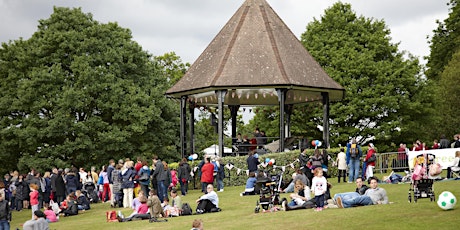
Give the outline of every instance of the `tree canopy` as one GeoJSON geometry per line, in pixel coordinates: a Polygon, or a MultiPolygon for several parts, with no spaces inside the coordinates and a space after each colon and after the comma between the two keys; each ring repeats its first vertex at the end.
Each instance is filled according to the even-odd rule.
{"type": "MultiPolygon", "coordinates": [[[[423,98],[418,95],[426,84],[420,74],[420,67],[417,59],[410,55],[406,60],[403,52],[398,51],[398,45],[391,42],[390,32],[384,21],[357,15],[352,9],[350,4],[338,2],[326,10],[320,20],[315,19],[307,25],[306,31],[301,35],[301,41],[309,52],[331,77],[346,89],[346,96],[343,101],[331,103],[330,118],[331,140],[337,144],[343,144],[348,141],[350,137],[361,137],[360,142],[363,143],[373,139],[384,142],[389,146],[391,142],[400,141],[404,138],[409,138],[406,131],[413,129],[412,125],[424,116],[426,106],[422,103],[423,98]]],[[[322,125],[322,115],[319,108],[313,108],[311,114],[304,113],[307,121],[322,125]]]]}
{"type": "Polygon", "coordinates": [[[457,3],[457,0],[450,0],[450,7],[449,17],[442,21],[437,20],[438,28],[432,32],[435,32],[430,42],[430,55],[426,58],[428,59],[427,66],[428,67],[425,73],[428,78],[434,80],[439,80],[440,76],[443,72],[444,68],[449,62],[453,55],[460,47],[460,7],[457,3]]]}
{"type": "Polygon", "coordinates": [[[115,23],[102,24],[92,19],[92,15],[83,13],[81,9],[55,8],[50,18],[39,21],[38,29],[28,41],[21,39],[2,44],[0,51],[0,75],[2,82],[0,86],[0,122],[2,128],[0,132],[0,162],[4,165],[10,165],[3,170],[22,169],[38,165],[47,169],[53,166],[64,167],[72,165],[83,166],[106,164],[110,158],[132,157],[149,153],[161,155],[177,149],[169,147],[176,144],[179,121],[175,105],[167,101],[163,94],[169,85],[168,80],[149,54],[143,50],[132,38],[130,30],[120,27],[115,23]]]}

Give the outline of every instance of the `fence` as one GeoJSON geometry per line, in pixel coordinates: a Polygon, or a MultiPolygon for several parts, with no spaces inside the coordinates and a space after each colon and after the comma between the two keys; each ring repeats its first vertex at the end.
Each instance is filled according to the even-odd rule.
{"type": "Polygon", "coordinates": [[[409,170],[408,158],[406,154],[406,153],[393,152],[389,152],[387,153],[380,153],[376,154],[377,157],[375,169],[374,168],[375,172],[384,173],[390,172],[393,171],[398,172],[402,172],[406,170],[409,170]]]}

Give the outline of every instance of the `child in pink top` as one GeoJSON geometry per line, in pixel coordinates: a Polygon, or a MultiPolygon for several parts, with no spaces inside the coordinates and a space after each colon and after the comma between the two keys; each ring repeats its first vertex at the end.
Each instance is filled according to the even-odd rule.
{"type": "Polygon", "coordinates": [[[31,209],[32,213],[32,219],[34,219],[34,212],[39,210],[38,200],[39,194],[38,189],[38,185],[36,184],[30,184],[30,187],[29,185],[31,192],[29,193],[31,209]]]}
{"type": "Polygon", "coordinates": [[[49,222],[57,222],[57,217],[55,212],[53,211],[51,206],[47,205],[45,205],[45,209],[44,213],[46,217],[46,220],[49,222]]]}

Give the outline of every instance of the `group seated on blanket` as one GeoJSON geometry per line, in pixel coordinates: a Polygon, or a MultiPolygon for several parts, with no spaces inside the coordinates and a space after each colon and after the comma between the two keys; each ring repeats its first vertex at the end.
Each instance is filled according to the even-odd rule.
{"type": "MultiPolygon", "coordinates": [[[[338,208],[348,208],[352,207],[370,205],[383,204],[387,204],[389,203],[387,195],[385,189],[378,187],[378,179],[372,176],[369,181],[370,181],[370,188],[367,189],[363,195],[357,192],[352,192],[335,194],[334,200],[338,208]]],[[[358,177],[357,182],[358,185],[358,180],[363,180],[358,177]]],[[[358,188],[357,191],[361,191],[358,188]]]]}

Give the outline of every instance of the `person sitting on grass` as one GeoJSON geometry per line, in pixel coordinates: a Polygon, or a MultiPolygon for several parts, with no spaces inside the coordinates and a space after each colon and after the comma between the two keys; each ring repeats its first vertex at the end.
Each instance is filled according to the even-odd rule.
{"type": "Polygon", "coordinates": [[[58,220],[58,218],[56,214],[53,210],[51,206],[49,204],[45,204],[44,207],[45,210],[44,213],[46,217],[46,220],[50,223],[59,221],[58,220]]]}
{"type": "Polygon", "coordinates": [[[129,218],[139,213],[139,209],[142,204],[140,200],[141,200],[142,197],[145,197],[144,194],[143,190],[139,190],[138,195],[136,198],[134,198],[132,203],[131,206],[133,210],[133,212],[127,217],[129,218]]]}
{"type": "Polygon", "coordinates": [[[388,198],[385,189],[378,187],[378,180],[374,177],[369,178],[370,184],[370,188],[365,191],[364,195],[360,195],[359,193],[353,192],[348,193],[336,194],[334,197],[335,202],[339,208],[347,208],[357,206],[373,205],[380,204],[388,204],[388,198]]]}
{"type": "Polygon", "coordinates": [[[306,185],[304,184],[302,180],[297,180],[295,183],[294,189],[294,193],[290,194],[291,201],[288,204],[286,199],[284,197],[281,203],[284,210],[286,211],[304,208],[312,208],[314,205],[314,203],[310,201],[309,204],[305,203],[311,199],[310,192],[310,188],[306,185]]]}
{"type": "Polygon", "coordinates": [[[83,210],[81,211],[89,210],[90,208],[90,203],[86,196],[79,190],[76,190],[75,194],[77,197],[77,202],[76,200],[78,210],[83,210]]]}
{"type": "Polygon", "coordinates": [[[220,211],[219,206],[218,208],[219,199],[217,194],[214,190],[214,188],[212,184],[208,184],[206,188],[207,189],[207,193],[203,195],[198,199],[197,198],[196,202],[198,205],[196,211],[197,214],[201,214],[209,212],[216,212],[220,211]]]}
{"type": "Polygon", "coordinates": [[[156,190],[153,190],[153,189],[149,191],[149,197],[147,201],[147,206],[149,207],[149,211],[151,220],[155,220],[158,218],[164,217],[165,216],[161,205],[161,202],[157,194],[156,190]]]}
{"type": "Polygon", "coordinates": [[[74,197],[75,197],[74,193],[70,193],[67,197],[62,207],[61,215],[67,216],[78,215],[78,207],[74,197]]]}
{"type": "Polygon", "coordinates": [[[147,204],[147,198],[143,197],[145,196],[141,196],[140,195],[139,200],[141,204],[137,210],[136,214],[130,216],[126,218],[124,218],[121,216],[117,216],[118,221],[121,222],[125,222],[129,221],[138,220],[150,219],[150,214],[148,213],[149,209],[148,205],[147,204]]]}
{"type": "Polygon", "coordinates": [[[170,193],[172,200],[171,205],[168,205],[168,208],[164,207],[164,212],[166,217],[176,217],[180,215],[181,213],[182,202],[180,196],[178,196],[177,191],[176,189],[172,189],[170,193]]]}
{"type": "Polygon", "coordinates": [[[37,229],[44,230],[49,230],[49,225],[47,221],[45,219],[45,215],[42,211],[38,210],[36,211],[34,211],[34,218],[31,220],[26,221],[23,225],[23,230],[33,230],[37,229]]]}
{"type": "Polygon", "coordinates": [[[240,196],[253,195],[255,195],[256,194],[255,189],[256,183],[257,181],[255,172],[250,172],[249,174],[249,178],[248,178],[246,183],[245,190],[244,192],[240,193],[240,196]]]}

